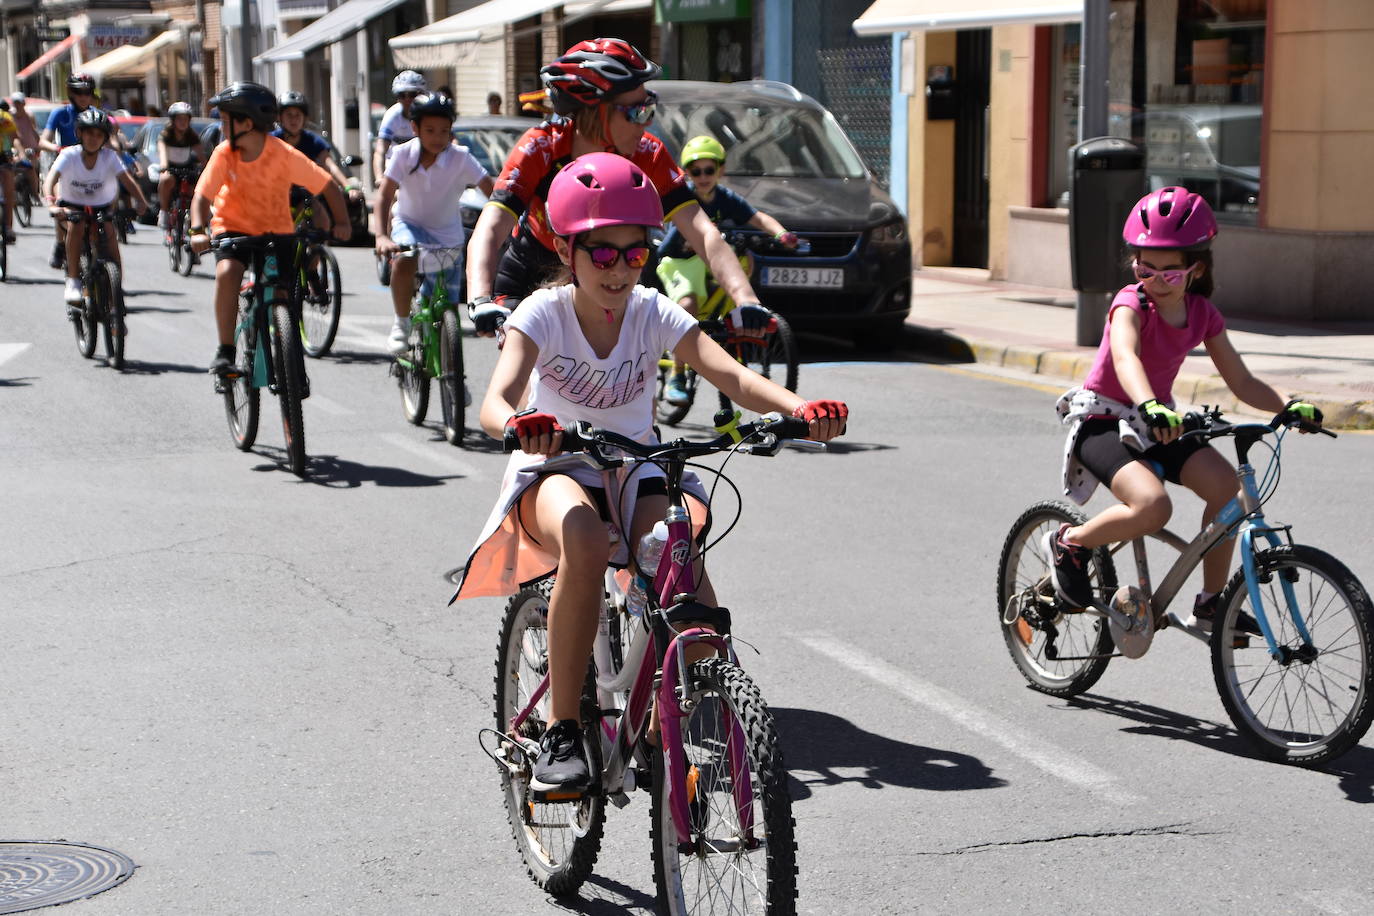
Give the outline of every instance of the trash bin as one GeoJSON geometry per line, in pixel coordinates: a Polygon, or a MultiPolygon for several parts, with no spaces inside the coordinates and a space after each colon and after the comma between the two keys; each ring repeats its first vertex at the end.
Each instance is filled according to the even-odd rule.
{"type": "Polygon", "coordinates": [[[1074,288],[1079,292],[1077,316],[1077,345],[1094,346],[1100,339],[1109,295],[1131,280],[1126,264],[1126,249],[1121,237],[1121,229],[1131,208],[1144,194],[1144,153],[1140,147],[1122,138],[1101,137],[1083,141],[1070,149],[1072,183],[1070,202],[1071,271],[1074,288]]]}

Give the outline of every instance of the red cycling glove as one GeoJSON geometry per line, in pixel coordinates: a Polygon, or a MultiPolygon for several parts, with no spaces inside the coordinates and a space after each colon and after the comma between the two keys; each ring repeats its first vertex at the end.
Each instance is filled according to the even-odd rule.
{"type": "Polygon", "coordinates": [[[792,417],[810,422],[816,420],[830,419],[847,420],[848,414],[848,408],[844,402],[835,400],[812,400],[799,405],[793,410],[792,417]]]}
{"type": "Polygon", "coordinates": [[[508,419],[505,429],[519,437],[533,438],[546,434],[551,434],[562,429],[558,424],[556,418],[551,414],[535,412],[530,408],[513,415],[508,419]]]}

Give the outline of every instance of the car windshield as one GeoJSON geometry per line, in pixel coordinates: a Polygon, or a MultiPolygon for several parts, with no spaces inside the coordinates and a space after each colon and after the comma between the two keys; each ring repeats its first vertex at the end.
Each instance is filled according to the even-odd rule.
{"type": "Polygon", "coordinates": [[[743,102],[719,103],[671,102],[664,100],[659,103],[655,131],[676,152],[690,138],[701,135],[712,135],[725,146],[728,154],[727,172],[734,177],[815,178],[866,178],[866,171],[859,156],[829,113],[808,108],[743,102]]]}
{"type": "Polygon", "coordinates": [[[523,134],[523,130],[512,128],[472,128],[459,126],[454,128],[454,134],[459,144],[466,147],[490,175],[498,175],[508,156],[515,144],[523,134]]]}

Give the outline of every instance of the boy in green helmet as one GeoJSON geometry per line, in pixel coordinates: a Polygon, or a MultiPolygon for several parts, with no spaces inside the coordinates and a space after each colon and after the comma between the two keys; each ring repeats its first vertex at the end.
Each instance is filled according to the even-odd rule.
{"type": "MultiPolygon", "coordinates": [[[[725,149],[715,138],[703,135],[691,139],[683,148],[679,162],[686,172],[702,209],[719,229],[752,227],[768,233],[791,249],[796,247],[798,238],[770,216],[755,209],[737,193],[719,184],[724,175],[725,149]]],[[[667,295],[695,316],[699,305],[706,299],[706,264],[673,225],[668,231],[659,248],[660,257],[657,272],[667,295]]],[[[665,398],[669,404],[679,405],[688,403],[684,365],[676,362],[665,387],[665,398]]]]}

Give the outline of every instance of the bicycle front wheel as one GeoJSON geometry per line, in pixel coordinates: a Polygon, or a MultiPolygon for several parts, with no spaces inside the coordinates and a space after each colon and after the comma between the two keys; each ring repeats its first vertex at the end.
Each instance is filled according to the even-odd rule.
{"type": "Polygon", "coordinates": [[[305,438],[302,404],[305,385],[300,336],[292,319],[292,309],[285,305],[275,305],[273,309],[273,352],[277,391],[282,417],[282,423],[289,468],[294,475],[304,476],[306,463],[305,438]]]}
{"type": "Polygon", "coordinates": [[[116,370],[122,370],[124,366],[125,332],[125,309],[123,300],[121,276],[118,266],[112,262],[105,262],[98,266],[95,275],[100,286],[103,305],[102,326],[104,347],[109,365],[116,370]]]}
{"type": "Polygon", "coordinates": [[[792,391],[797,390],[799,371],[799,357],[794,335],[790,325],[783,316],[773,313],[777,328],[759,340],[740,341],[734,345],[734,351],[738,360],[760,374],[792,391]]]}
{"type": "Polygon", "coordinates": [[[95,271],[87,267],[83,257],[83,269],[79,272],[83,279],[83,300],[72,313],[72,319],[79,352],[83,358],[91,358],[96,350],[99,319],[103,303],[99,297],[98,285],[95,281],[95,271]]]}
{"type": "MultiPolygon", "coordinates": [[[[499,766],[505,803],[513,835],[531,878],[542,889],[555,896],[573,895],[592,872],[599,850],[605,821],[604,795],[591,790],[576,802],[541,802],[528,788],[533,759],[506,744],[507,760],[499,766]]],[[[549,698],[546,693],[516,733],[509,726],[514,718],[526,705],[548,671],[548,601],[552,579],[523,589],[507,603],[499,644],[495,685],[496,730],[502,734],[538,741],[548,721],[549,698]]],[[[583,701],[584,752],[594,779],[602,767],[595,707],[583,701]]]]}
{"type": "Polygon", "coordinates": [[[1374,669],[1371,665],[1371,601],[1363,586],[1343,563],[1322,551],[1300,544],[1264,550],[1255,555],[1263,613],[1275,637],[1280,657],[1271,656],[1263,636],[1235,637],[1242,613],[1258,618],[1243,570],[1237,570],[1221,596],[1211,644],[1215,681],[1224,706],[1237,729],[1269,758],[1302,766],[1316,766],[1335,758],[1356,744],[1369,729],[1373,715],[1374,669]]]}
{"type": "Polygon", "coordinates": [[[189,277],[192,273],[199,260],[198,256],[191,248],[188,241],[191,215],[188,209],[183,208],[179,217],[177,245],[181,250],[179,272],[182,276],[189,277]]]}
{"type": "MultiPolygon", "coordinates": [[[[1014,523],[1004,542],[998,567],[997,592],[1001,629],[1010,655],[1033,689],[1063,698],[1087,691],[1104,673],[1114,648],[1106,623],[1099,615],[1065,607],[1056,595],[1051,577],[1051,559],[1044,554],[1045,534],[1057,531],[1062,524],[1080,525],[1087,521],[1082,512],[1060,501],[1043,501],[1028,508],[1014,523]]],[[[1115,569],[1106,548],[1094,550],[1090,574],[1096,595],[1107,598],[1116,587],[1115,569]]]]}
{"type": "Polygon", "coordinates": [[[465,410],[468,398],[464,374],[461,332],[456,310],[450,309],[443,312],[440,340],[440,391],[445,439],[452,445],[461,446],[465,430],[465,410]]]}
{"type": "Polygon", "coordinates": [[[0,236],[0,282],[3,282],[8,277],[8,243],[0,236]]]}
{"type": "Polygon", "coordinates": [[[774,914],[794,914],[796,893],[796,848],[790,795],[774,720],[754,683],[743,670],[723,658],[712,658],[692,664],[689,678],[695,703],[681,723],[691,839],[681,845],[672,816],[662,751],[654,751],[651,811],[651,851],[659,910],[677,916],[714,912],[774,914]]]}
{"type": "Polygon", "coordinates": [[[175,206],[166,218],[168,226],[166,239],[167,251],[170,270],[181,275],[183,264],[187,259],[187,253],[183,243],[184,224],[181,215],[175,206]]]}
{"type": "Polygon", "coordinates": [[[412,345],[403,357],[399,358],[394,365],[401,393],[404,416],[409,423],[419,426],[426,417],[429,400],[430,377],[426,368],[427,363],[424,342],[424,337],[430,332],[427,328],[417,327],[412,333],[412,345]]]}
{"type": "Polygon", "coordinates": [[[307,285],[301,292],[303,300],[301,328],[301,335],[306,355],[317,358],[326,355],[334,342],[341,316],[341,280],[337,261],[331,250],[322,245],[313,245],[306,252],[306,265],[303,270],[307,285]]]}
{"type": "Polygon", "coordinates": [[[22,182],[16,181],[16,201],[14,209],[15,216],[22,227],[27,228],[32,225],[32,194],[27,178],[22,182]]]}
{"type": "Polygon", "coordinates": [[[256,329],[246,319],[244,313],[240,312],[235,341],[237,356],[233,376],[221,379],[225,410],[230,432],[236,447],[247,452],[255,442],[259,421],[260,389],[252,385],[253,365],[257,343],[256,329]]]}

